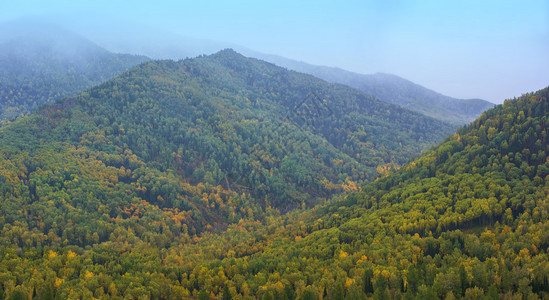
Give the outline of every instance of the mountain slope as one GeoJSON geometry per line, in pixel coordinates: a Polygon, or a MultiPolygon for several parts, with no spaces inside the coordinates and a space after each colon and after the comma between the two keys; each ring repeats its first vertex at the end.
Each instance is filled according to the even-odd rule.
{"type": "Polygon", "coordinates": [[[184,265],[190,266],[191,256],[181,260],[177,254],[167,252],[187,244],[198,242],[211,231],[220,231],[232,224],[253,227],[283,211],[320,203],[335,194],[356,190],[359,182],[376,177],[392,166],[400,164],[442,138],[451,128],[443,123],[380,101],[346,86],[329,84],[312,76],[294,72],[226,50],[213,55],[179,61],[155,61],[142,64],[118,77],[77,96],[66,98],[5,126],[0,129],[0,232],[1,274],[0,281],[8,298],[15,293],[55,294],[60,298],[123,295],[129,297],[148,295],[153,298],[169,295],[188,296],[194,288],[182,287],[184,265]]]}
{"type": "MultiPolygon", "coordinates": [[[[370,179],[418,154],[452,131],[442,123],[381,102],[350,88],[328,84],[311,76],[290,72],[270,64],[244,57],[230,50],[213,55],[180,62],[160,61],[142,65],[118,78],[91,90],[78,98],[66,100],[40,112],[31,122],[32,126],[45,126],[55,133],[60,127],[69,126],[71,130],[50,138],[52,142],[69,141],[76,146],[79,142],[89,146],[93,142],[83,138],[92,131],[105,136],[106,142],[122,148],[127,148],[159,170],[173,169],[191,182],[206,182],[213,185],[218,184],[244,192],[250,190],[259,198],[269,197],[272,204],[278,207],[289,207],[340,191],[353,182],[370,179]],[[73,110],[82,111],[79,119],[71,118],[73,110]],[[39,115],[47,119],[45,124],[36,125],[39,115]],[[50,127],[50,119],[61,124],[50,127]]],[[[96,150],[112,149],[101,144],[96,150]]],[[[18,140],[13,144],[30,144],[18,140]]]]}
{"type": "MultiPolygon", "coordinates": [[[[192,246],[179,248],[183,257],[192,257],[194,263],[184,269],[189,278],[209,278],[221,271],[227,278],[216,283],[198,284],[201,289],[233,296],[253,294],[257,297],[293,298],[364,299],[368,296],[378,299],[399,298],[431,299],[435,298],[498,299],[502,297],[531,298],[546,298],[549,294],[549,145],[548,141],[549,107],[549,87],[542,90],[505,103],[483,113],[479,119],[448,138],[436,148],[385,177],[365,185],[362,190],[333,203],[284,218],[273,215],[262,224],[233,226],[222,235],[211,236],[192,246]],[[217,252],[229,254],[219,256],[217,252]]],[[[192,282],[185,287],[192,288],[192,282]]]]}
{"type": "Polygon", "coordinates": [[[3,31],[0,35],[0,119],[9,119],[36,109],[42,104],[49,103],[66,96],[79,93],[107,80],[148,59],[147,57],[112,53],[73,33],[51,25],[39,23],[24,24],[18,23],[2,24],[3,31]]]}
{"type": "Polygon", "coordinates": [[[494,106],[491,102],[479,99],[457,99],[443,95],[395,75],[380,73],[365,75],[343,70],[339,68],[312,65],[278,56],[264,54],[249,50],[243,53],[299,72],[307,73],[330,82],[348,85],[389,103],[395,104],[437,119],[447,122],[456,126],[464,125],[474,120],[484,111],[494,106]]]}

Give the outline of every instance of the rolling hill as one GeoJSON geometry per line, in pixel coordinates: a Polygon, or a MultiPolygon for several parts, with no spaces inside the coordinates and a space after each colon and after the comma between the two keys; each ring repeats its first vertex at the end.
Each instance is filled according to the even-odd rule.
{"type": "Polygon", "coordinates": [[[48,24],[37,22],[24,23],[19,21],[1,24],[2,32],[0,36],[0,120],[8,120],[36,109],[41,105],[52,102],[66,96],[77,94],[98,84],[108,80],[136,65],[149,59],[143,56],[111,53],[80,36],[67,30],[48,24]]]}

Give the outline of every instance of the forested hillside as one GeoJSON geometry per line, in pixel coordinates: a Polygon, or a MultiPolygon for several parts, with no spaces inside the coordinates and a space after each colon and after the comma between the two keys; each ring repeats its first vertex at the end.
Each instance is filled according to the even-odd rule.
{"type": "Polygon", "coordinates": [[[54,26],[43,24],[35,24],[25,27],[19,23],[15,24],[1,24],[3,31],[0,35],[0,122],[5,121],[34,110],[46,103],[51,103],[66,96],[74,95],[116,76],[134,66],[147,60],[145,56],[140,56],[112,53],[73,33],[54,26]]]}
{"type": "Polygon", "coordinates": [[[549,159],[548,154],[549,88],[525,95],[486,112],[477,120],[448,138],[436,148],[387,176],[365,185],[360,191],[322,207],[283,218],[272,216],[261,224],[242,223],[231,227],[224,235],[206,237],[196,245],[178,248],[183,257],[191,257],[193,262],[186,265],[182,272],[188,276],[182,280],[188,289],[205,289],[216,294],[231,294],[226,299],[250,295],[265,299],[360,299],[368,297],[376,299],[433,299],[437,298],[496,299],[546,299],[549,295],[549,159]]]}
{"type": "MultiPolygon", "coordinates": [[[[5,296],[36,293],[44,299],[57,298],[118,296],[133,297],[148,295],[153,298],[189,295],[204,289],[203,281],[182,285],[196,264],[181,255],[180,249],[228,228],[260,228],[284,212],[323,203],[334,195],[356,191],[360,183],[386,173],[442,139],[452,128],[443,123],[380,101],[352,88],[327,83],[311,76],[290,71],[258,60],[246,58],[229,49],[213,55],[179,61],[155,61],[142,64],[118,77],[77,96],[66,98],[0,128],[0,281],[5,296]]],[[[232,250],[239,255],[255,253],[258,248],[248,241],[232,250]]]]}
{"type": "Polygon", "coordinates": [[[443,95],[427,88],[395,75],[383,73],[367,74],[359,74],[338,68],[313,65],[274,55],[269,55],[248,50],[246,54],[250,55],[296,71],[306,73],[330,82],[344,84],[362,91],[383,101],[401,106],[406,108],[457,126],[465,125],[476,119],[483,112],[495,105],[482,99],[458,99],[443,95]]]}

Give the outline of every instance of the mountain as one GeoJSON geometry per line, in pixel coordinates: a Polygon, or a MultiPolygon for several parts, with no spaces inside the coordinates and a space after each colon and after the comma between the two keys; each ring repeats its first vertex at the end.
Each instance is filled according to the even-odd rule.
{"type": "MultiPolygon", "coordinates": [[[[33,110],[44,103],[49,103],[64,96],[73,95],[99,84],[148,59],[143,56],[136,56],[110,53],[95,44],[76,34],[38,19],[32,18],[1,24],[0,37],[0,87],[0,119],[9,119],[33,110]]],[[[358,74],[337,68],[316,66],[274,55],[265,54],[232,44],[184,37],[171,33],[140,26],[135,35],[137,23],[125,28],[112,19],[93,26],[92,32],[89,26],[82,26],[81,20],[73,20],[74,30],[85,31],[87,36],[114,51],[121,52],[145,54],[156,59],[175,59],[213,53],[223,48],[231,47],[251,57],[257,58],[300,72],[307,73],[330,82],[344,84],[363,91],[386,102],[398,105],[451,124],[455,127],[467,124],[479,116],[481,112],[493,106],[490,102],[478,99],[461,100],[445,96],[394,75],[380,73],[369,75],[358,74]],[[117,34],[108,33],[115,27],[117,34]]],[[[86,25],[96,20],[85,20],[86,25]]]]}
{"type": "Polygon", "coordinates": [[[0,35],[0,120],[12,119],[17,116],[34,110],[43,104],[52,102],[63,97],[79,93],[107,80],[148,59],[143,56],[111,53],[88,40],[76,34],[53,25],[37,22],[10,22],[1,25],[2,31],[0,35]]]}
{"type": "Polygon", "coordinates": [[[355,88],[389,103],[395,104],[403,107],[449,123],[455,126],[465,125],[476,119],[484,111],[495,106],[491,102],[479,99],[457,99],[443,95],[395,75],[382,73],[370,74],[360,74],[333,67],[319,66],[309,64],[274,55],[265,54],[246,49],[243,53],[299,72],[307,73],[330,82],[344,84],[355,88]]]}
{"type": "MultiPolygon", "coordinates": [[[[193,292],[186,281],[202,289],[205,280],[187,277],[193,267],[193,254],[183,259],[175,252],[180,247],[193,244],[230,226],[252,229],[284,212],[324,203],[334,195],[357,190],[360,183],[381,176],[444,138],[453,129],[441,122],[381,101],[347,86],[327,83],[312,76],[291,71],[259,60],[247,58],[230,49],[211,55],[178,61],[152,61],[144,63],[107,82],[78,95],[65,98],[0,128],[0,274],[0,282],[6,297],[22,294],[55,295],[59,298],[120,296],[181,297],[193,292]]],[[[253,253],[253,249],[235,248],[236,253],[253,253]]]]}
{"type": "Polygon", "coordinates": [[[244,223],[231,227],[223,234],[205,238],[195,245],[179,247],[181,257],[192,257],[193,262],[182,269],[189,279],[182,285],[189,289],[201,288],[218,295],[244,296],[253,294],[256,298],[293,299],[365,299],[372,296],[376,299],[464,299],[544,298],[549,296],[549,121],[549,87],[506,102],[483,113],[478,119],[447,138],[443,143],[386,176],[363,186],[360,192],[353,193],[339,200],[285,217],[274,215],[261,224],[244,223]],[[197,283],[193,278],[206,278],[197,283]]]}

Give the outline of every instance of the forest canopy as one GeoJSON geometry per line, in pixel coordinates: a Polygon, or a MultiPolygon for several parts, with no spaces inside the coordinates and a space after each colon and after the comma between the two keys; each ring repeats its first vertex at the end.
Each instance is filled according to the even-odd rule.
{"type": "Polygon", "coordinates": [[[357,90],[329,83],[225,50],[213,55],[178,61],[156,61],[144,63],[116,78],[79,95],[43,107],[33,114],[0,128],[0,290],[4,297],[75,298],[154,298],[217,297],[225,299],[364,299],[458,297],[548,297],[549,247],[549,168],[547,132],[549,105],[546,89],[512,100],[484,113],[479,119],[449,136],[451,126],[375,99],[357,90]]]}

